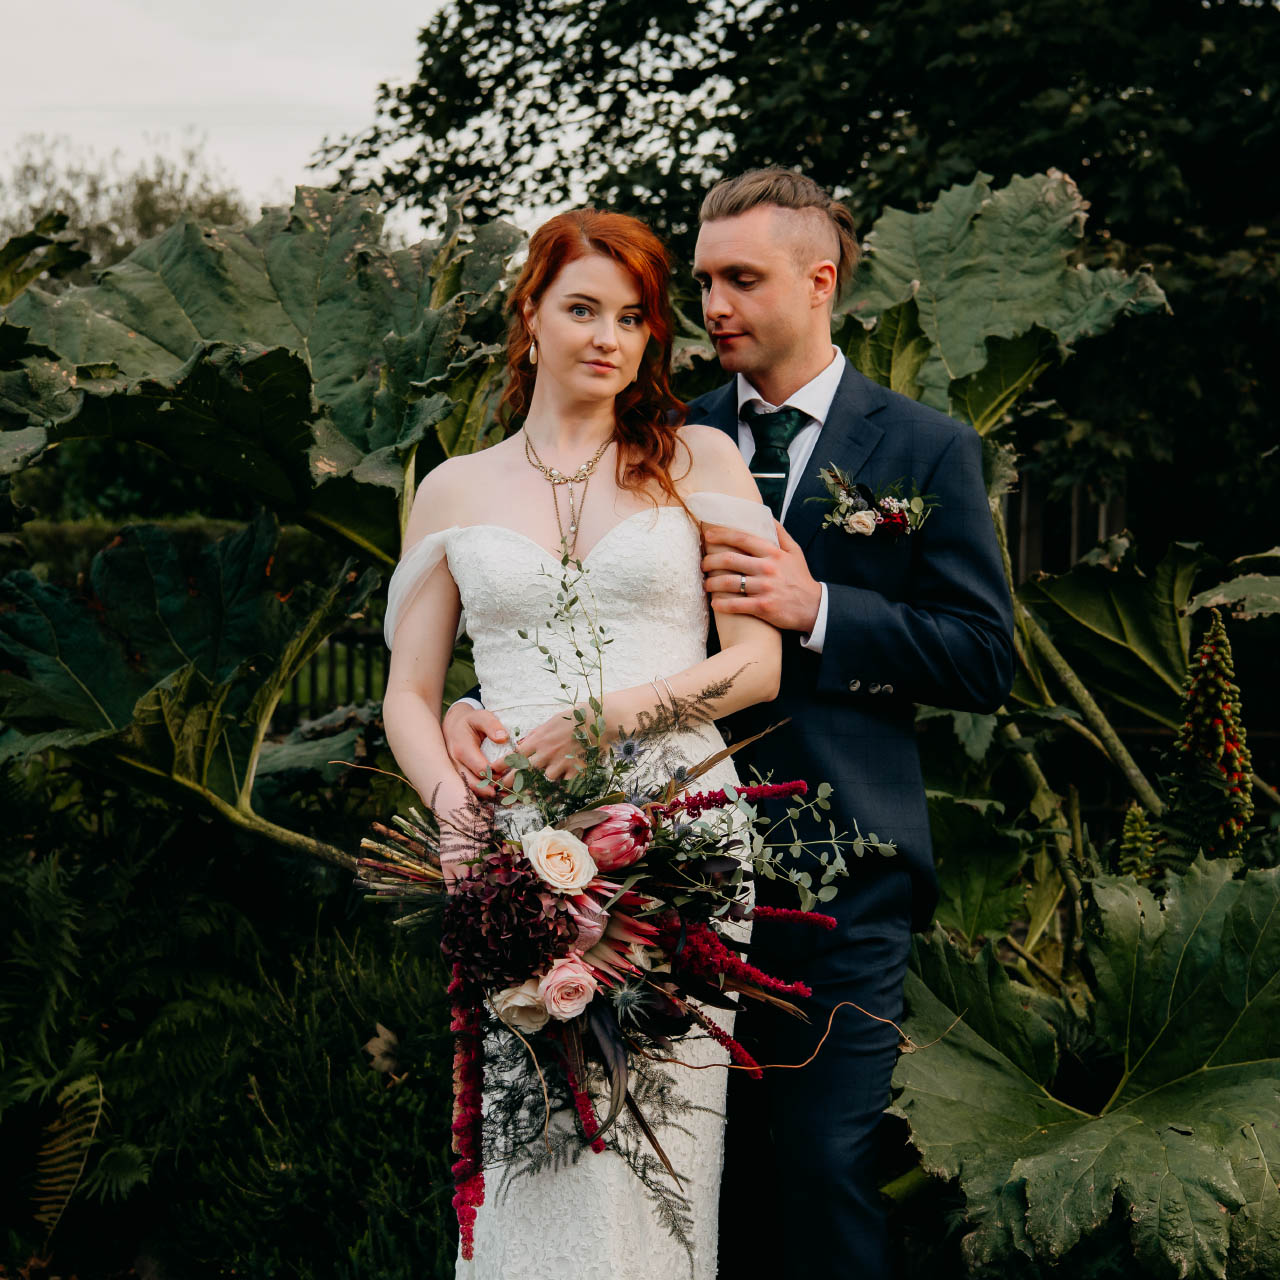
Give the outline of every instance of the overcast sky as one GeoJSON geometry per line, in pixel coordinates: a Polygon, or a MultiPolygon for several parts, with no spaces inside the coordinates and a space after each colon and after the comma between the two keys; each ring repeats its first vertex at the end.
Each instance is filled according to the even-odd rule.
{"type": "Polygon", "coordinates": [[[126,161],[164,150],[176,153],[190,130],[204,139],[208,159],[253,203],[284,201],[296,183],[318,181],[305,165],[323,139],[362,129],[372,122],[377,84],[410,80],[416,67],[417,33],[443,0],[220,0],[216,5],[182,0],[41,0],[4,5],[6,59],[0,82],[0,172],[13,153],[17,139],[28,132],[67,136],[73,144],[105,153],[118,150],[126,161]]]}

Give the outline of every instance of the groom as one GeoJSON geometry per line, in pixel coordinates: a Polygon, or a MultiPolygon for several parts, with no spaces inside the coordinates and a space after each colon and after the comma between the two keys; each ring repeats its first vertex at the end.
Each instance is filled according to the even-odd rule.
{"type": "MultiPolygon", "coordinates": [[[[784,659],[779,699],[735,716],[725,736],[738,740],[786,716],[789,722],[736,755],[739,769],[832,784],[830,817],[839,829],[894,841],[899,852],[857,863],[825,910],[838,920],[832,932],[764,919],[754,928],[752,960],[767,972],[805,981],[813,991],[808,1024],[750,1005],[735,1024],[762,1063],[797,1064],[811,1056],[835,1006],[850,1000],[867,1012],[840,1008],[819,1054],[803,1069],[768,1070],[762,1083],[731,1076],[720,1274],[752,1278],[858,1275],[859,1280],[886,1280],[890,1273],[884,1218],[875,1181],[874,1142],[897,1052],[899,1022],[910,932],[929,923],[936,897],[925,795],[914,735],[914,703],[986,712],[1001,704],[1012,679],[1011,609],[982,479],[980,442],[974,430],[867,380],[831,344],[831,312],[857,261],[851,215],[810,180],[788,170],[754,171],[717,185],[704,200],[695,260],[706,326],[731,382],[693,403],[688,419],[722,428],[736,440],[780,521],[778,546],[727,528],[708,528],[704,578],[717,611],[756,613],[784,631],[784,659]],[[819,469],[834,464],[876,495],[897,481],[937,502],[921,530],[896,538],[881,527],[869,535],[821,526],[826,507],[819,469]]],[[[445,737],[452,756],[484,764],[478,742],[507,736],[495,716],[460,701],[445,718],[445,737]]],[[[796,905],[766,881],[756,887],[761,902],[796,905]]]]}
{"type": "MultiPolygon", "coordinates": [[[[739,740],[785,716],[787,723],[737,755],[738,770],[831,783],[834,825],[895,842],[896,857],[866,856],[823,909],[837,918],[836,930],[760,920],[753,934],[753,964],[813,987],[809,1025],[749,1002],[737,1025],[760,1062],[794,1064],[810,1057],[837,1004],[856,1002],[835,1012],[830,1035],[813,1061],[801,1069],[766,1070],[763,1086],[733,1073],[721,1218],[721,1275],[889,1277],[884,1216],[875,1180],[874,1143],[898,1049],[898,1022],[911,929],[926,927],[937,899],[927,809],[914,731],[914,703],[989,712],[1005,699],[1013,674],[1011,606],[983,482],[980,439],[972,429],[866,379],[831,342],[831,314],[859,253],[850,214],[810,180],[792,171],[768,168],[723,181],[703,201],[694,267],[708,333],[730,382],[691,404],[688,421],[712,424],[736,439],[776,517],[779,546],[728,528],[707,528],[704,577],[717,612],[748,612],[775,624],[785,635],[779,700],[738,714],[726,734],[739,740]],[[834,465],[877,497],[896,482],[936,501],[921,529],[896,537],[881,525],[869,534],[821,524],[828,506],[819,469],[834,465]]],[[[760,901],[791,906],[773,882],[757,885],[760,901]]]]}

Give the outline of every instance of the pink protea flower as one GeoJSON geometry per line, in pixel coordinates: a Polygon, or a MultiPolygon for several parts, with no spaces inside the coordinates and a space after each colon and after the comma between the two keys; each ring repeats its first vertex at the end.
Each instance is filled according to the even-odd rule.
{"type": "Polygon", "coordinates": [[[585,843],[598,869],[603,872],[615,872],[631,865],[642,857],[647,850],[652,836],[652,823],[645,812],[630,803],[616,803],[600,807],[599,811],[609,816],[583,834],[585,843]]]}
{"type": "Polygon", "coordinates": [[[634,919],[615,910],[611,915],[603,936],[595,945],[585,951],[583,958],[605,981],[622,980],[641,971],[632,959],[631,950],[633,945],[653,945],[658,937],[658,930],[647,922],[634,919]]]}
{"type": "Polygon", "coordinates": [[[577,936],[573,947],[580,952],[590,949],[603,937],[610,918],[594,899],[584,894],[575,899],[570,906],[570,914],[577,927],[577,936]]]}

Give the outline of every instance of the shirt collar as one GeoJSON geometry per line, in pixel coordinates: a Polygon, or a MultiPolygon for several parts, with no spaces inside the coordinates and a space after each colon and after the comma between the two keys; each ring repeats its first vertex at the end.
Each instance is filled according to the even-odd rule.
{"type": "Polygon", "coordinates": [[[754,401],[771,409],[789,406],[802,411],[820,425],[824,424],[844,373],[847,361],[840,349],[832,344],[833,359],[816,377],[786,398],[785,406],[770,406],[743,373],[736,374],[736,389],[739,419],[742,419],[744,406],[754,401]]]}

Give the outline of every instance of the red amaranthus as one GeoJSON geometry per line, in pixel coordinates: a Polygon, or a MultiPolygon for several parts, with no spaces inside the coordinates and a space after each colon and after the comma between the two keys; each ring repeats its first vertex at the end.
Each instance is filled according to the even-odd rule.
{"type": "Polygon", "coordinates": [[[482,1007],[465,1000],[466,983],[459,967],[455,965],[448,992],[452,1000],[451,1030],[455,1039],[453,1079],[454,1099],[452,1127],[452,1148],[457,1158],[452,1167],[455,1189],[452,1202],[459,1224],[461,1256],[469,1260],[473,1257],[475,1213],[484,1202],[485,1192],[482,1152],[482,1096],[483,1090],[482,1007]]]}

